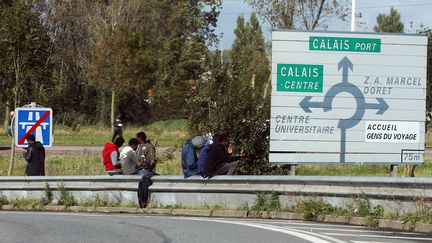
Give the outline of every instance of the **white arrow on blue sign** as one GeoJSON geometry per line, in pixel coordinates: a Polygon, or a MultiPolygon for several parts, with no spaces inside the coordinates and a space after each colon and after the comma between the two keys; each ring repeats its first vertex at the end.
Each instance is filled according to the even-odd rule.
{"type": "Polygon", "coordinates": [[[19,147],[27,147],[29,142],[25,139],[28,134],[32,134],[35,136],[35,140],[40,142],[46,147],[51,147],[53,143],[53,127],[52,108],[33,108],[24,107],[15,109],[15,127],[15,145],[19,147]]]}

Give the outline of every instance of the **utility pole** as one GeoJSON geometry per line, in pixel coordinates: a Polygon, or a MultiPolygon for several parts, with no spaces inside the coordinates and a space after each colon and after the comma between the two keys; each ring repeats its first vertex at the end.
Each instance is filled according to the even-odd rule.
{"type": "Polygon", "coordinates": [[[355,26],[356,22],[355,24],[356,12],[356,0],[352,0],[352,6],[351,21],[351,31],[354,32],[355,30],[355,26]]]}
{"type": "Polygon", "coordinates": [[[221,32],[221,48],[220,46],[221,50],[220,48],[221,55],[220,57],[221,59],[221,64],[222,66],[224,62],[223,59],[223,32],[221,32]]]}

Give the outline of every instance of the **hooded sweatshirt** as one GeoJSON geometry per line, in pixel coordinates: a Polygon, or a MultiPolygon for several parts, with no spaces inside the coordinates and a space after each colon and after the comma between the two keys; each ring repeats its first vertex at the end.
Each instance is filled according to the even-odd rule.
{"type": "Polygon", "coordinates": [[[24,158],[28,163],[26,169],[26,175],[31,176],[44,176],[45,174],[44,162],[45,158],[45,149],[41,143],[37,141],[28,145],[27,151],[24,156],[24,158]]]}

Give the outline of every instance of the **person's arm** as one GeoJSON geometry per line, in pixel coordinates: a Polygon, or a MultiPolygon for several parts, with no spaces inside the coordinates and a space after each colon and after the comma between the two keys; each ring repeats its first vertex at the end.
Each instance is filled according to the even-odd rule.
{"type": "Polygon", "coordinates": [[[190,149],[186,151],[185,156],[185,165],[190,169],[196,169],[197,167],[197,162],[195,158],[195,153],[194,149],[190,149]]]}
{"type": "Polygon", "coordinates": [[[148,153],[149,161],[148,161],[151,166],[155,165],[155,164],[157,161],[156,155],[156,151],[155,146],[150,146],[148,153]]]}
{"type": "Polygon", "coordinates": [[[139,168],[141,165],[140,161],[139,160],[136,152],[135,151],[131,151],[130,154],[132,162],[135,167],[135,168],[139,168]]]}
{"type": "Polygon", "coordinates": [[[112,163],[115,166],[121,166],[121,163],[118,156],[118,152],[116,151],[112,151],[110,155],[112,163]]]}
{"type": "Polygon", "coordinates": [[[26,152],[23,156],[26,161],[30,163],[31,162],[32,154],[32,149],[33,149],[32,147],[28,147],[26,152]]]}
{"type": "Polygon", "coordinates": [[[242,157],[238,156],[232,156],[227,153],[226,149],[222,148],[224,147],[219,146],[217,151],[218,157],[219,155],[220,160],[226,163],[234,162],[235,161],[240,159],[242,157]]]}

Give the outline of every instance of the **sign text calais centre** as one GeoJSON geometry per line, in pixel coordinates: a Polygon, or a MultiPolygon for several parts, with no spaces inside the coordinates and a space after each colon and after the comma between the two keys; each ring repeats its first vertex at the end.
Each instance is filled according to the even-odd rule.
{"type": "Polygon", "coordinates": [[[270,151],[270,163],[424,163],[424,154],[426,101],[426,73],[427,37],[418,35],[377,34],[363,33],[280,31],[273,31],[272,36],[272,85],[270,151]]]}

